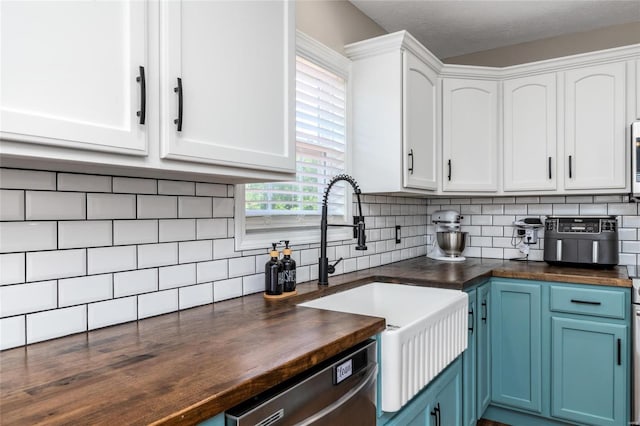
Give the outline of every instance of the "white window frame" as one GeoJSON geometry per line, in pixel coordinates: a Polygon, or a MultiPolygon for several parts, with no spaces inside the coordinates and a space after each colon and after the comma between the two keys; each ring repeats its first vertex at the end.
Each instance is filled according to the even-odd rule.
{"type": "MultiPolygon", "coordinates": [[[[245,192],[244,185],[235,185],[235,210],[234,221],[236,250],[262,249],[268,247],[273,242],[285,239],[290,240],[293,246],[298,246],[302,244],[312,244],[320,242],[320,218],[318,218],[317,225],[313,226],[277,230],[265,229],[248,233],[245,224],[245,192]]],[[[345,173],[349,173],[351,169],[352,138],[351,79],[351,61],[339,53],[301,32],[296,30],[296,56],[300,56],[344,78],[346,82],[346,124],[345,173]]],[[[340,227],[329,227],[327,239],[331,242],[352,239],[353,233],[352,228],[340,227]]],[[[351,186],[346,184],[345,211],[345,223],[350,223],[353,209],[352,190],[351,186]]],[[[296,220],[294,215],[291,220],[296,220]]]]}

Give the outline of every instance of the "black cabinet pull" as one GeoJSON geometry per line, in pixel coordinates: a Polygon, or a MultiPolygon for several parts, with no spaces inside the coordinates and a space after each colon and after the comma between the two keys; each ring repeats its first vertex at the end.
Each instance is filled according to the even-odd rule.
{"type": "Polygon", "coordinates": [[[139,76],[135,79],[140,85],[140,91],[141,95],[140,104],[140,110],[136,114],[139,119],[139,124],[144,126],[146,118],[146,84],[145,71],[143,66],[139,66],[139,76]]]}
{"type": "Polygon", "coordinates": [[[413,174],[414,168],[414,158],[413,149],[410,149],[410,151],[408,155],[410,158],[411,159],[410,166],[408,169],[408,171],[411,173],[409,174],[413,174]]]}
{"type": "Polygon", "coordinates": [[[435,426],[440,426],[440,405],[441,404],[437,403],[435,408],[430,412],[431,415],[435,417],[435,426]]]}
{"type": "Polygon", "coordinates": [[[182,80],[179,76],[177,79],[177,87],[174,88],[174,92],[178,94],[178,118],[173,120],[177,127],[177,131],[180,132],[182,131],[183,111],[183,93],[182,80]]]}
{"type": "Polygon", "coordinates": [[[487,304],[486,299],[482,302],[481,306],[483,307],[483,314],[481,318],[482,321],[486,323],[487,319],[487,304]]]}
{"type": "Polygon", "coordinates": [[[572,178],[572,155],[569,155],[569,178],[572,178]]]}
{"type": "Polygon", "coordinates": [[[471,316],[470,327],[468,327],[468,329],[473,335],[474,329],[474,321],[475,323],[474,316],[474,312],[473,307],[470,307],[469,315],[471,316]]]}
{"type": "Polygon", "coordinates": [[[621,340],[619,337],[617,340],[617,365],[620,366],[621,364],[621,340]]]}
{"type": "Polygon", "coordinates": [[[452,171],[452,163],[450,158],[448,161],[448,180],[451,181],[452,171]]]}
{"type": "Polygon", "coordinates": [[[551,181],[552,177],[552,157],[548,157],[548,177],[551,181]]]}
{"type": "Polygon", "coordinates": [[[597,305],[601,305],[601,302],[595,301],[588,301],[575,299],[571,299],[571,302],[574,303],[578,304],[597,305]]]}

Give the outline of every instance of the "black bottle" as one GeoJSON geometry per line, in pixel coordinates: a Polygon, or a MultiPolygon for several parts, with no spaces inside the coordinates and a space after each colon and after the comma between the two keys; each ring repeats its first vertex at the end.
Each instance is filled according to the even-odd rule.
{"type": "Polygon", "coordinates": [[[283,253],[283,258],[281,262],[283,271],[284,287],[284,292],[291,292],[295,291],[296,285],[296,264],[295,260],[291,259],[291,255],[292,251],[289,247],[289,240],[284,240],[285,246],[283,253]]]}
{"type": "Polygon", "coordinates": [[[272,243],[273,248],[270,252],[271,259],[265,264],[265,293],[268,295],[279,295],[283,293],[283,287],[284,281],[283,277],[282,264],[279,260],[279,253],[276,248],[277,243],[272,243]]]}

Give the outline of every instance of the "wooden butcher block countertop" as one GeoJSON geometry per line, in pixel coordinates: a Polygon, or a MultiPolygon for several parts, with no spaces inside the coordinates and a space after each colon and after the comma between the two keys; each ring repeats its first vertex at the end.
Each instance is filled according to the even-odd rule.
{"type": "Polygon", "coordinates": [[[463,289],[482,282],[493,276],[628,287],[632,284],[622,267],[604,271],[553,267],[538,262],[526,263],[473,259],[460,263],[437,262],[423,257],[330,278],[330,287],[320,288],[313,282],[298,285],[299,296],[283,301],[266,301],[259,294],[66,337],[0,352],[0,424],[167,424],[196,424],[270,388],[384,330],[385,324],[383,319],[294,306],[300,302],[373,281],[379,281],[463,289]]]}

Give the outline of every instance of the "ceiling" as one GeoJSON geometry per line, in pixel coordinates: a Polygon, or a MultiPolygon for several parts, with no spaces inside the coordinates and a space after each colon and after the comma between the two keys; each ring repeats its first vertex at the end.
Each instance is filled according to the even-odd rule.
{"type": "Polygon", "coordinates": [[[389,32],[407,30],[440,59],[556,36],[586,31],[632,22],[640,22],[640,0],[481,0],[349,0],[360,10],[389,32]]]}

